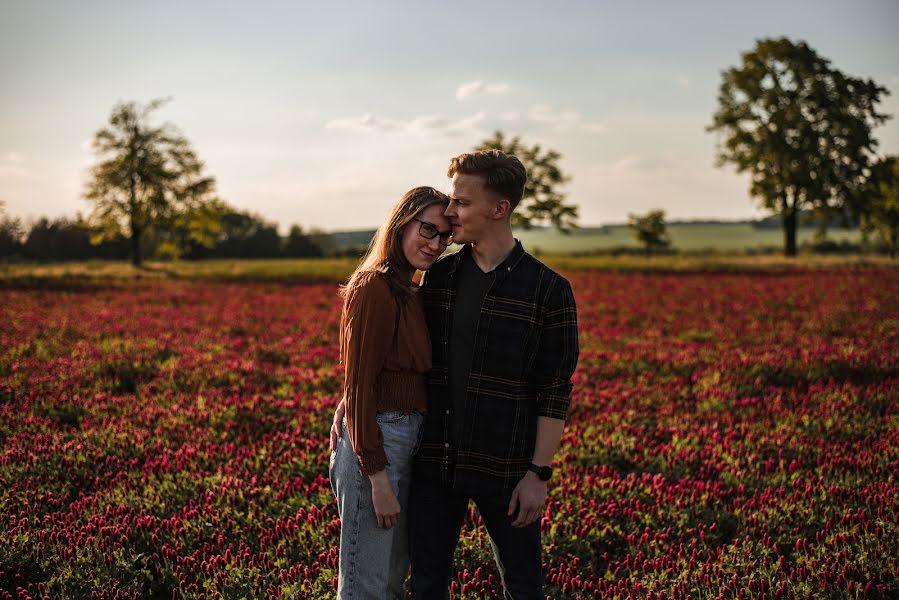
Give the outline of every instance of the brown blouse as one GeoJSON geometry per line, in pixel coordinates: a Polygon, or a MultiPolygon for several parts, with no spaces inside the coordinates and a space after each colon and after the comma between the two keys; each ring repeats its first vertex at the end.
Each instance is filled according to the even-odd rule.
{"type": "Polygon", "coordinates": [[[399,410],[405,413],[413,411],[426,412],[426,373],[431,367],[431,347],[420,295],[416,292],[401,300],[393,296],[383,273],[363,272],[345,297],[340,330],[340,354],[345,370],[344,389],[346,401],[346,419],[350,440],[359,459],[363,476],[375,473],[387,467],[382,435],[376,420],[376,412],[399,410]]]}

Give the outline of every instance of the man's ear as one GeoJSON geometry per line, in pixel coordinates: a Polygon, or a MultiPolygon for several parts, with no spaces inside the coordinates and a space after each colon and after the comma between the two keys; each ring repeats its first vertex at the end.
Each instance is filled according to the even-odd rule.
{"type": "Polygon", "coordinates": [[[511,203],[506,199],[501,199],[495,203],[492,216],[496,219],[502,219],[508,217],[511,212],[511,203]]]}

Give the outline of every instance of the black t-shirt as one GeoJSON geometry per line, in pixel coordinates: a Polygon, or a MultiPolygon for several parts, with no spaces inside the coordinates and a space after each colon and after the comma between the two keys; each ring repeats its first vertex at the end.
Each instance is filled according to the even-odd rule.
{"type": "MultiPolygon", "coordinates": [[[[453,317],[447,365],[448,388],[451,410],[457,415],[462,415],[465,404],[467,383],[472,361],[479,319],[484,297],[495,277],[495,272],[484,273],[470,255],[461,261],[457,277],[457,291],[453,317]]],[[[456,434],[458,419],[450,419],[453,424],[453,438],[459,441],[456,434]]]]}

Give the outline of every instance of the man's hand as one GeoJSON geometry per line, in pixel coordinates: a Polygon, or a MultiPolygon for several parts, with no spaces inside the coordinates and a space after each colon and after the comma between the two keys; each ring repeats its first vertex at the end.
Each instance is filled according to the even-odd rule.
{"type": "Polygon", "coordinates": [[[345,413],[346,408],[345,405],[346,398],[344,396],[336,407],[330,431],[330,441],[329,443],[330,451],[335,451],[338,439],[342,437],[342,423],[345,413]]]}
{"type": "Polygon", "coordinates": [[[524,527],[532,523],[539,518],[542,512],[547,493],[547,483],[540,480],[535,473],[529,471],[519,482],[513,490],[507,515],[512,516],[518,511],[517,517],[512,523],[513,527],[524,527]]]}
{"type": "Polygon", "coordinates": [[[374,510],[377,521],[378,527],[388,529],[393,527],[398,522],[401,509],[398,500],[395,495],[389,481],[386,468],[369,476],[371,482],[374,510]]]}

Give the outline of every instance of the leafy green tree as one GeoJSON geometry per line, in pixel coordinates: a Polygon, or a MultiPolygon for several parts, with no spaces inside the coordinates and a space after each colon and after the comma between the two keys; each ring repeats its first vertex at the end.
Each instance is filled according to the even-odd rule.
{"type": "Polygon", "coordinates": [[[192,245],[189,258],[272,258],[281,256],[282,241],[275,223],[266,221],[262,217],[249,212],[227,209],[222,213],[220,231],[217,235],[214,244],[210,246],[197,244],[192,245]]]}
{"type": "Polygon", "coordinates": [[[8,216],[5,210],[5,203],[0,200],[0,256],[9,256],[19,254],[22,249],[23,228],[19,218],[8,216]]]}
{"type": "Polygon", "coordinates": [[[565,204],[565,195],[558,189],[571,180],[569,176],[564,174],[557,164],[562,155],[554,150],[544,150],[539,144],[529,147],[523,144],[520,137],[506,138],[501,131],[496,131],[491,138],[485,139],[474,150],[499,150],[507,154],[514,155],[520,159],[528,172],[528,178],[521,204],[513,214],[512,226],[528,228],[536,224],[551,224],[561,231],[567,233],[572,228],[577,226],[578,206],[565,204]]]}
{"type": "Polygon", "coordinates": [[[889,116],[877,112],[874,107],[888,91],[873,81],[851,77],[834,68],[805,43],[781,38],[759,40],[754,49],[742,55],[742,65],[723,71],[718,98],[718,108],[708,129],[724,136],[718,150],[718,165],[732,163],[738,172],[751,174],[750,194],[765,208],[780,216],[784,232],[785,255],[796,255],[797,214],[801,208],[826,213],[832,211],[860,212],[866,175],[877,144],[871,133],[873,127],[885,121],[889,116]]]}
{"type": "Polygon", "coordinates": [[[323,256],[323,250],[315,242],[312,236],[303,231],[302,227],[296,224],[291,226],[289,233],[285,241],[283,253],[285,257],[319,257],[323,256]]]}
{"type": "Polygon", "coordinates": [[[170,124],[155,126],[149,123],[150,115],[165,103],[166,99],[156,99],[143,106],[135,102],[119,103],[113,108],[108,125],[95,134],[93,145],[99,161],[92,167],[85,195],[94,204],[90,222],[95,231],[92,241],[96,243],[122,236],[130,238],[132,262],[139,267],[143,262],[142,238],[152,230],[169,245],[168,251],[177,255],[183,242],[176,232],[180,229],[186,231],[189,239],[202,245],[212,244],[219,224],[214,178],[203,174],[204,166],[185,137],[170,124]]]}
{"type": "Polygon", "coordinates": [[[876,163],[872,169],[868,188],[869,200],[861,217],[862,231],[867,235],[874,233],[886,247],[891,258],[895,258],[897,247],[899,243],[899,159],[895,156],[889,156],[876,163]]]}
{"type": "Polygon", "coordinates": [[[32,223],[26,235],[22,248],[22,253],[26,258],[40,260],[51,260],[124,259],[128,257],[128,242],[123,238],[105,241],[98,245],[91,243],[91,229],[79,215],[74,218],[61,217],[51,220],[46,217],[42,217],[32,223]]]}
{"type": "Polygon", "coordinates": [[[665,221],[665,211],[661,209],[655,209],[643,215],[628,214],[628,225],[634,238],[643,246],[647,256],[653,252],[669,248],[671,243],[667,230],[667,225],[665,221]]]}

